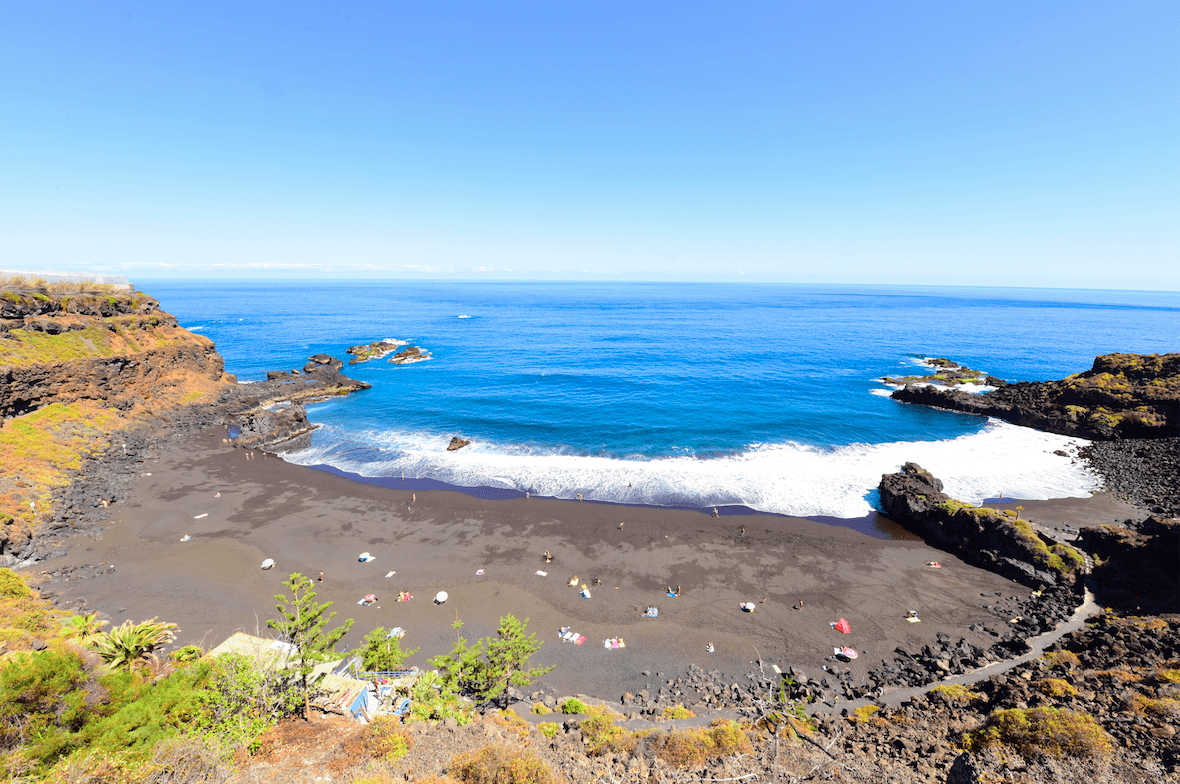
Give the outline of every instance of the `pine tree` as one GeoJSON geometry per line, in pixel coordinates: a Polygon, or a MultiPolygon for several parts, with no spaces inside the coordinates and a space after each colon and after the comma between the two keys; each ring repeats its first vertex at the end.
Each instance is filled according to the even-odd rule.
{"type": "Polygon", "coordinates": [[[279,620],[271,620],[267,623],[282,635],[283,639],[295,647],[293,670],[298,674],[304,702],[303,719],[307,720],[310,708],[308,676],[317,664],[325,661],[337,642],[350,630],[354,622],[350,619],[335,629],[325,633],[325,627],[338,613],[333,612],[323,617],[333,602],[315,603],[316,593],[312,590],[313,582],[299,573],[293,573],[284,585],[293,594],[289,600],[283,593],[274,595],[278,601],[277,610],[283,618],[279,620]]]}
{"type": "Polygon", "coordinates": [[[402,666],[406,659],[415,654],[420,648],[406,650],[401,647],[401,641],[399,636],[388,636],[385,627],[379,627],[364,638],[363,661],[362,665],[366,671],[396,671],[402,666]]]}
{"type": "Polygon", "coordinates": [[[508,703],[508,687],[513,686],[526,686],[537,678],[553,669],[556,666],[527,668],[529,658],[540,649],[543,643],[537,640],[535,633],[525,636],[528,622],[527,618],[522,622],[510,614],[501,618],[496,638],[486,638],[486,662],[482,698],[489,700],[504,694],[504,708],[508,703]]]}

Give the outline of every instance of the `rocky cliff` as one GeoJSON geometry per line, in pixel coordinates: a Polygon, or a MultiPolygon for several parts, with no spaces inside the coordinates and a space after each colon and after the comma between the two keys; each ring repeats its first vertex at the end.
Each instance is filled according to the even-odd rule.
{"type": "Polygon", "coordinates": [[[879,486],[882,509],[891,519],[923,537],[930,544],[953,553],[968,562],[1031,586],[1063,584],[1074,585],[1084,565],[1084,559],[1073,547],[1039,536],[1028,521],[1019,519],[1015,513],[973,506],[956,500],[943,493],[943,483],[915,463],[906,463],[900,472],[884,475],[879,486]]]}
{"type": "Polygon", "coordinates": [[[1008,384],[991,392],[974,394],[943,386],[909,383],[891,396],[897,400],[998,418],[1015,424],[1067,435],[1102,441],[1133,438],[1158,438],[1180,436],[1180,353],[1147,355],[1133,354],[1111,354],[1097,357],[1090,370],[1057,381],[1008,384]]]}
{"type": "Polygon", "coordinates": [[[76,295],[0,290],[0,417],[17,417],[51,405],[90,401],[121,411],[169,408],[215,394],[233,379],[224,375],[224,365],[211,340],[178,327],[175,317],[160,310],[158,301],[139,292],[76,295]]]}

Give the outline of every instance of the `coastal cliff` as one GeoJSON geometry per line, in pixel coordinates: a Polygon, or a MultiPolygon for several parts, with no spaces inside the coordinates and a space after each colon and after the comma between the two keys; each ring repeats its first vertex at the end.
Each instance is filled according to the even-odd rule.
{"type": "Polygon", "coordinates": [[[1101,441],[1137,438],[1160,438],[1180,436],[1180,353],[1146,355],[1114,353],[1097,357],[1090,370],[1056,381],[1007,384],[989,392],[974,394],[945,386],[909,382],[891,395],[896,400],[997,418],[1015,424],[1066,435],[1101,441]]]}
{"type": "Polygon", "coordinates": [[[367,384],[340,375],[341,361],[324,355],[310,358],[304,370],[271,374],[266,382],[238,385],[209,338],[185,330],[153,297],[123,287],[84,283],[53,283],[16,277],[0,281],[0,466],[0,563],[9,564],[48,557],[52,553],[37,542],[39,534],[82,527],[118,496],[117,463],[132,458],[153,429],[226,424],[240,430],[235,446],[268,448],[311,433],[303,403],[368,388],[367,384]]]}
{"type": "Polygon", "coordinates": [[[234,379],[224,374],[224,365],[211,340],[178,327],[175,317],[162,311],[157,300],[136,291],[77,295],[3,290],[0,294],[0,417],[17,417],[51,405],[90,401],[121,411],[168,408],[186,404],[216,392],[234,379]]]}
{"type": "Polygon", "coordinates": [[[884,475],[879,486],[882,509],[891,519],[924,538],[928,543],[955,554],[965,561],[1034,587],[1046,585],[1075,585],[1084,566],[1084,559],[1073,547],[1039,536],[1028,521],[1019,519],[1018,513],[973,506],[954,499],[942,492],[943,483],[918,465],[911,462],[905,464],[900,472],[884,475]]]}

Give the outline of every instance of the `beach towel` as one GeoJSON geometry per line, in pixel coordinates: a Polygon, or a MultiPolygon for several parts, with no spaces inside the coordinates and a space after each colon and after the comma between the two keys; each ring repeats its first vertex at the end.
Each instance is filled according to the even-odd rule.
{"type": "Polygon", "coordinates": [[[658,618],[658,610],[655,606],[650,606],[642,615],[642,617],[653,618],[658,618]]]}
{"type": "Polygon", "coordinates": [[[907,622],[912,623],[916,623],[921,622],[921,619],[916,616],[910,616],[906,618],[907,622]]]}
{"type": "Polygon", "coordinates": [[[191,535],[186,534],[186,535],[179,540],[182,542],[186,542],[191,540],[191,535]]]}
{"type": "Polygon", "coordinates": [[[841,618],[836,622],[832,623],[831,626],[842,633],[847,634],[851,632],[850,626],[848,622],[845,618],[841,618]]]}
{"type": "Polygon", "coordinates": [[[358,558],[358,562],[369,562],[375,560],[374,556],[367,552],[361,554],[358,558]]]}
{"type": "Polygon", "coordinates": [[[534,573],[539,576],[546,577],[548,572],[540,570],[538,570],[534,573]]]}
{"type": "Polygon", "coordinates": [[[577,635],[575,642],[576,645],[581,645],[585,642],[587,638],[583,635],[577,635]]]}
{"type": "Polygon", "coordinates": [[[591,594],[588,588],[582,588],[581,593],[582,597],[587,599],[591,598],[591,594]]]}

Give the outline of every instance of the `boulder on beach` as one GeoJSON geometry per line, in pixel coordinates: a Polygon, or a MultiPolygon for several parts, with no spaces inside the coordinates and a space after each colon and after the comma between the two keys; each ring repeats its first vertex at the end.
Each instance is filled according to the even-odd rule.
{"type": "Polygon", "coordinates": [[[447,447],[447,451],[455,451],[464,447],[472,443],[468,440],[465,440],[455,436],[451,440],[447,447]]]}

